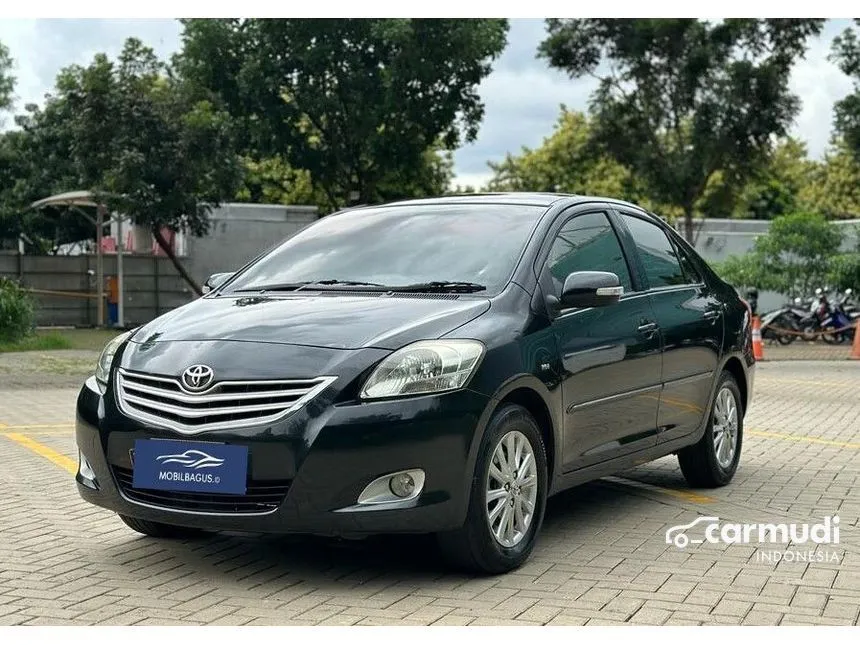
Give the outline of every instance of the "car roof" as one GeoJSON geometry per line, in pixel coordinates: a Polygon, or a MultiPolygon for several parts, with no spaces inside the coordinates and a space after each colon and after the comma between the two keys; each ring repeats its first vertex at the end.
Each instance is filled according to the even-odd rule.
{"type": "Polygon", "coordinates": [[[556,203],[564,201],[568,205],[574,205],[579,203],[598,202],[610,203],[635,209],[644,212],[643,208],[632,203],[617,199],[597,196],[580,195],[571,193],[537,192],[486,192],[484,193],[468,193],[438,197],[398,201],[382,205],[366,206],[370,208],[409,205],[435,205],[472,203],[495,204],[528,205],[548,208],[556,203]]]}

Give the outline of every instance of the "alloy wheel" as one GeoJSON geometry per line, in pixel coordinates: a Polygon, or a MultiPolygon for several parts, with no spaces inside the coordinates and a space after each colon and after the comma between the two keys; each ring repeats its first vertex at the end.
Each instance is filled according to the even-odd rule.
{"type": "Polygon", "coordinates": [[[533,448],[526,436],[520,431],[510,431],[501,437],[494,450],[490,461],[486,482],[486,517],[491,532],[498,543],[505,547],[512,547],[518,544],[525,536],[533,520],[536,507],[538,490],[537,468],[533,448]]]}
{"type": "Polygon", "coordinates": [[[732,391],[724,386],[718,393],[715,402],[713,413],[713,431],[714,449],[717,461],[722,469],[727,469],[731,466],[736,452],[738,435],[738,407],[732,391]]]}

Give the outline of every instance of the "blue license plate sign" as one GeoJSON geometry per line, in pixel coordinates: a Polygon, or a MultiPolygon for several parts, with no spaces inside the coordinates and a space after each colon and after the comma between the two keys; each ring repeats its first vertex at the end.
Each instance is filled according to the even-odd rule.
{"type": "Polygon", "coordinates": [[[133,488],[229,494],[245,494],[248,460],[248,447],[214,443],[147,439],[136,440],[134,445],[133,488]]]}

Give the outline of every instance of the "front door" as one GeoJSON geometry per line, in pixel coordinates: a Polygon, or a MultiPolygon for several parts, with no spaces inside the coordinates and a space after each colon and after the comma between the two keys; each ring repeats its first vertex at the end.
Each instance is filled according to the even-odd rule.
{"type": "Polygon", "coordinates": [[[552,324],[558,355],[556,363],[561,372],[564,411],[563,420],[563,469],[568,472],[655,445],[657,416],[661,376],[660,335],[647,294],[640,292],[610,219],[604,211],[573,215],[561,227],[555,236],[540,278],[541,288],[559,297],[565,279],[571,272],[592,270],[616,272],[625,291],[619,302],[610,306],[564,310],[555,317],[552,324]]]}

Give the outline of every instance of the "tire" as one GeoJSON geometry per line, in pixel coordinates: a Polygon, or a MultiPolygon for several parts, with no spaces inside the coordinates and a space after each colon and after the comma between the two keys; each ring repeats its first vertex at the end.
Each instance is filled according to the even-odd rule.
{"type": "Polygon", "coordinates": [[[471,571],[489,574],[499,574],[518,568],[527,560],[532,551],[543,520],[547,495],[547,476],[546,453],[540,429],[531,414],[521,406],[507,403],[495,412],[484,435],[472,479],[467,517],[463,526],[455,531],[437,534],[437,541],[444,555],[455,566],[471,571]],[[533,467],[520,462],[527,472],[517,474],[533,480],[534,488],[524,485],[520,479],[507,478],[509,491],[494,474],[502,474],[505,468],[497,458],[497,450],[501,450],[501,458],[507,455],[510,442],[516,447],[518,441],[524,455],[526,442],[533,456],[533,467]],[[532,489],[534,497],[530,520],[525,520],[532,489]],[[507,496],[488,502],[489,490],[507,496]],[[504,522],[506,514],[511,517],[510,532],[505,531],[504,522]],[[496,511],[492,529],[490,523],[489,510],[496,511]],[[527,527],[525,531],[516,531],[517,522],[527,527]]]}
{"type": "Polygon", "coordinates": [[[720,376],[710,408],[708,422],[703,436],[697,443],[683,449],[678,454],[679,463],[683,474],[689,485],[694,488],[713,488],[723,486],[729,483],[736,472],[741,453],[743,434],[743,410],[740,391],[734,377],[725,370],[720,376]],[[720,445],[722,447],[725,441],[733,437],[733,452],[730,460],[728,456],[728,445],[718,453],[715,443],[715,419],[722,419],[729,400],[725,397],[729,397],[734,408],[734,426],[737,432],[731,433],[731,424],[720,445]]]}
{"type": "MultiPolygon", "coordinates": [[[[824,342],[828,344],[838,344],[842,343],[842,335],[838,333],[822,333],[821,337],[824,342]]],[[[832,327],[826,327],[825,330],[835,329],[832,327]]]]}
{"type": "Polygon", "coordinates": [[[120,519],[130,528],[137,532],[150,537],[172,539],[180,539],[195,538],[201,536],[204,532],[203,530],[194,528],[171,525],[135,518],[123,515],[119,515],[120,519]]]}

